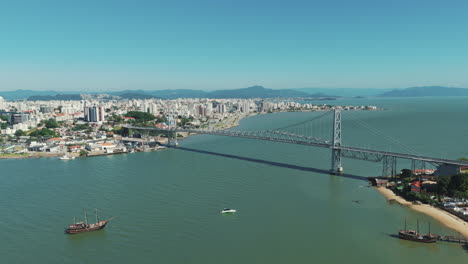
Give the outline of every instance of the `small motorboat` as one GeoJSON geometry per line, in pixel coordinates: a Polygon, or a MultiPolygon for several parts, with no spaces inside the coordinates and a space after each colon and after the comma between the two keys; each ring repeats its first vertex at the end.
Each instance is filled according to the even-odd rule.
{"type": "Polygon", "coordinates": [[[221,212],[222,214],[235,213],[236,213],[236,209],[234,209],[224,208],[221,212]]]}
{"type": "Polygon", "coordinates": [[[71,160],[76,158],[72,156],[69,156],[65,154],[66,155],[64,155],[58,158],[61,160],[71,160]]]}

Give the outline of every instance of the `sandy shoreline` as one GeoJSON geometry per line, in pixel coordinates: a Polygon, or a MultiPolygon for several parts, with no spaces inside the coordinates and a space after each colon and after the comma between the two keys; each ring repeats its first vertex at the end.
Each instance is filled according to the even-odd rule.
{"type": "Polygon", "coordinates": [[[448,227],[458,232],[464,236],[468,238],[468,223],[461,219],[443,210],[434,207],[429,205],[424,204],[420,205],[407,201],[401,197],[396,195],[393,191],[383,187],[376,187],[375,189],[385,196],[389,200],[394,200],[402,205],[407,206],[412,209],[430,216],[443,224],[448,227]]]}

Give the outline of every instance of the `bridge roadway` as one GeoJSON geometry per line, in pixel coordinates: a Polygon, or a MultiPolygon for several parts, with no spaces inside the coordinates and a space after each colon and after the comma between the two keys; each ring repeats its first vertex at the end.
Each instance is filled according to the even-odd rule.
{"type": "Polygon", "coordinates": [[[462,166],[468,166],[468,162],[464,161],[444,159],[423,156],[415,154],[409,154],[376,150],[361,148],[346,146],[333,146],[330,141],[317,138],[293,134],[280,131],[271,130],[259,131],[243,131],[221,130],[186,129],[182,128],[169,129],[165,129],[154,127],[141,127],[125,126],[123,127],[129,129],[142,130],[157,131],[169,133],[184,132],[188,133],[203,134],[223,136],[237,137],[278,142],[293,144],[297,144],[317,147],[341,150],[341,156],[343,157],[377,162],[381,161],[386,157],[392,157],[411,160],[415,160],[427,162],[434,164],[442,164],[462,166]]]}

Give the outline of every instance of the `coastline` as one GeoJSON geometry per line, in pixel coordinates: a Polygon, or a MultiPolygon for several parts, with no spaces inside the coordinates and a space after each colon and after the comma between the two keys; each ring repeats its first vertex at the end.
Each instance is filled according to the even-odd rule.
{"type": "Polygon", "coordinates": [[[393,193],[391,190],[384,187],[375,187],[376,190],[389,200],[395,201],[404,206],[406,206],[414,210],[425,214],[433,218],[449,228],[456,231],[465,237],[468,237],[468,223],[461,219],[445,211],[435,207],[429,205],[423,204],[414,204],[393,193]]]}

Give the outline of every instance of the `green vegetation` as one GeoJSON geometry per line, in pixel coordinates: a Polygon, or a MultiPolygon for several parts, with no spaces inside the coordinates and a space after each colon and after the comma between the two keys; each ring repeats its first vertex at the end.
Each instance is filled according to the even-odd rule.
{"type": "Polygon", "coordinates": [[[44,122],[46,128],[58,128],[59,126],[59,124],[52,118],[44,122]]]}
{"type": "Polygon", "coordinates": [[[408,178],[413,177],[413,172],[409,169],[403,169],[401,172],[400,176],[402,177],[400,178],[408,178]]]}
{"type": "Polygon", "coordinates": [[[6,129],[8,127],[8,123],[0,123],[0,129],[6,129]]]}
{"type": "Polygon", "coordinates": [[[16,137],[24,136],[25,134],[26,133],[22,130],[20,129],[16,131],[15,134],[16,137]]]}
{"type": "Polygon", "coordinates": [[[89,124],[79,124],[75,125],[72,129],[74,131],[86,130],[86,129],[90,128],[89,124]]]}
{"type": "Polygon", "coordinates": [[[135,118],[135,122],[138,123],[142,123],[150,121],[155,119],[154,115],[153,115],[149,113],[137,111],[129,111],[126,115],[125,113],[125,117],[131,117],[135,118]]]}
{"type": "Polygon", "coordinates": [[[124,120],[123,119],[121,116],[113,114],[113,115],[106,118],[108,119],[106,120],[111,121],[115,123],[120,123],[124,120]]]}
{"type": "Polygon", "coordinates": [[[48,138],[55,137],[59,136],[55,131],[50,129],[44,128],[40,130],[36,130],[29,134],[30,136],[35,137],[44,137],[48,138]]]}
{"type": "Polygon", "coordinates": [[[156,123],[162,123],[167,122],[167,118],[164,116],[160,116],[162,117],[156,117],[156,123]]]}
{"type": "Polygon", "coordinates": [[[112,131],[114,134],[122,135],[123,131],[123,128],[121,127],[114,127],[112,131]]]}
{"type": "Polygon", "coordinates": [[[438,180],[438,193],[441,195],[447,195],[451,197],[463,198],[468,199],[468,174],[460,174],[449,177],[444,177],[438,180]]]}
{"type": "Polygon", "coordinates": [[[187,119],[187,117],[180,116],[177,118],[181,121],[176,124],[181,127],[183,127],[188,123],[193,121],[195,119],[191,116],[190,115],[187,119]]]}
{"type": "Polygon", "coordinates": [[[87,156],[88,154],[88,152],[84,150],[81,150],[79,154],[80,157],[87,156]]]}
{"type": "Polygon", "coordinates": [[[6,122],[10,121],[9,120],[9,119],[8,115],[1,114],[0,117],[0,119],[6,122]]]}

